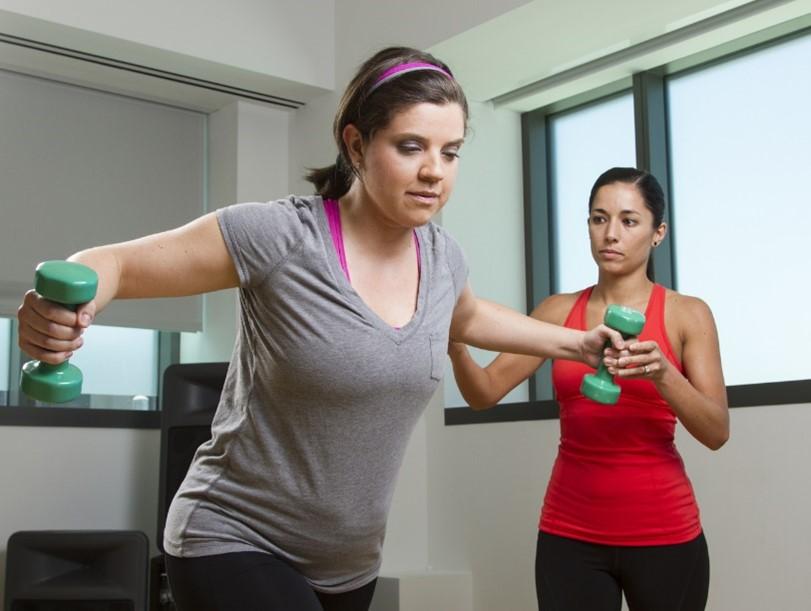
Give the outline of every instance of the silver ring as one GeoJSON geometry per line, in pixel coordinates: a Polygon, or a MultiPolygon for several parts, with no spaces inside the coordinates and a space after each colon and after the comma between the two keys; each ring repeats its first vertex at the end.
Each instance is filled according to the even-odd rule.
{"type": "Polygon", "coordinates": [[[646,363],[643,367],[644,375],[648,375],[649,373],[649,368],[647,364],[646,363]]]}

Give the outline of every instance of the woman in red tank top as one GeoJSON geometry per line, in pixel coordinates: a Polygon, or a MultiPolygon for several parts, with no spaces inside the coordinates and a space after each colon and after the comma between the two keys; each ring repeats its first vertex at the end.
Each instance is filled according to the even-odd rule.
{"type": "MultiPolygon", "coordinates": [[[[591,190],[588,222],[591,251],[598,268],[598,284],[576,293],[549,296],[531,314],[544,321],[584,330],[602,321],[607,305],[617,303],[645,312],[646,324],[639,337],[621,353],[609,349],[604,360],[623,392],[613,407],[595,403],[580,393],[582,376],[595,370],[574,361],[556,360],[553,364],[553,384],[560,407],[561,441],[541,512],[536,563],[536,586],[540,609],[559,611],[619,611],[624,592],[630,611],[702,611],[706,604],[709,580],[709,560],[695,496],[673,439],[677,420],[699,441],[714,451],[723,445],[729,436],[729,419],[715,323],[707,304],[654,283],[651,256],[666,234],[664,193],[653,175],[633,168],[613,168],[600,176],[591,190]]],[[[540,358],[501,353],[487,368],[478,367],[463,344],[452,344],[449,350],[460,391],[474,410],[491,407],[544,363],[540,358]]]]}

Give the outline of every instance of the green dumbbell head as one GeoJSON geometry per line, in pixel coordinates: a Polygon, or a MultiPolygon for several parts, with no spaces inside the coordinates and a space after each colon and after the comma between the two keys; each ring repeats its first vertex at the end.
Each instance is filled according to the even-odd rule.
{"type": "MultiPolygon", "coordinates": [[[[584,376],[581,386],[581,391],[583,395],[597,402],[612,405],[618,401],[620,394],[620,387],[614,383],[613,378],[602,361],[601,361],[595,374],[589,374],[584,376]]],[[[606,310],[604,317],[604,323],[609,327],[619,332],[626,339],[639,335],[644,327],[645,321],[644,315],[636,310],[623,306],[612,304],[606,310]]]]}
{"type": "Polygon", "coordinates": [[[644,327],[645,321],[644,315],[640,312],[631,308],[624,306],[613,304],[608,306],[604,318],[604,323],[609,327],[621,333],[625,339],[639,335],[644,327]]]}
{"type": "MultiPolygon", "coordinates": [[[[37,266],[35,276],[35,291],[46,299],[63,305],[67,308],[75,311],[79,305],[92,300],[95,296],[98,284],[97,272],[81,264],[64,261],[46,261],[37,266]]],[[[39,401],[54,403],[61,403],[73,400],[81,394],[82,376],[80,369],[66,361],[55,366],[41,361],[30,361],[23,366],[20,385],[22,391],[27,395],[39,401]]]]}

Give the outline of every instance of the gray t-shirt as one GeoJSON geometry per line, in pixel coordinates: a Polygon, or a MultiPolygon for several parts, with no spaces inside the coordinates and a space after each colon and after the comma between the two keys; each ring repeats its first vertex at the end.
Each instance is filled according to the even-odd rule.
{"type": "Polygon", "coordinates": [[[442,378],[452,312],[466,281],[467,267],[459,246],[438,226],[430,224],[417,229],[421,260],[417,307],[413,319],[398,331],[382,320],[364,303],[343,274],[331,237],[321,197],[291,197],[276,202],[241,204],[221,209],[217,214],[222,233],[240,278],[240,320],[236,343],[219,405],[212,426],[213,438],[198,449],[189,471],[169,509],[163,548],[173,556],[192,557],[243,551],[269,551],[292,565],[319,591],[338,592],[359,588],[377,576],[387,516],[404,450],[414,426],[442,378]]]}

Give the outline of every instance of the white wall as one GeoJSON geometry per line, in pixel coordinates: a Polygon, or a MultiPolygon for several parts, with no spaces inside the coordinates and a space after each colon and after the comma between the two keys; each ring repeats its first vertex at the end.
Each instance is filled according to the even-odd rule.
{"type": "Polygon", "coordinates": [[[310,186],[301,177],[305,168],[327,165],[334,162],[337,151],[331,133],[332,120],[343,88],[362,62],[377,50],[387,46],[402,45],[425,49],[522,5],[527,4],[527,0],[489,0],[472,3],[461,0],[438,2],[427,0],[413,0],[409,2],[376,2],[372,0],[342,0],[336,5],[335,22],[335,91],[310,100],[306,106],[295,113],[291,129],[291,167],[290,186],[298,192],[311,192],[310,186]]]}
{"type": "Polygon", "coordinates": [[[95,429],[8,426],[0,428],[0,559],[0,600],[4,590],[6,541],[13,532],[25,530],[92,529],[132,529],[144,531],[150,538],[153,553],[157,520],[159,449],[159,430],[95,429]]]}
{"type": "MultiPolygon", "coordinates": [[[[288,191],[288,162],[290,113],[254,103],[238,101],[209,116],[209,175],[208,210],[212,211],[234,203],[252,201],[265,201],[286,195],[288,191]]],[[[204,296],[203,333],[183,333],[181,340],[181,363],[229,361],[236,334],[237,298],[236,290],[225,290],[204,296]]]]}
{"type": "MultiPolygon", "coordinates": [[[[8,377],[9,359],[9,355],[7,350],[0,349],[0,391],[4,391],[8,390],[9,381],[8,377]]],[[[6,319],[0,319],[0,346],[6,346],[10,345],[11,337],[11,327],[10,320],[6,319]]]]}
{"type": "Polygon", "coordinates": [[[808,578],[811,565],[811,525],[808,518],[811,507],[811,489],[808,485],[811,453],[807,432],[811,426],[811,404],[733,409],[731,413],[731,439],[718,453],[708,452],[680,427],[677,441],[696,492],[710,551],[711,565],[711,583],[708,609],[715,611],[756,611],[766,609],[805,610],[811,603],[811,582],[808,578]]]}
{"type": "Polygon", "coordinates": [[[334,0],[263,0],[235,0],[225,3],[214,0],[141,0],[137,2],[119,2],[103,0],[79,0],[68,2],[49,0],[0,0],[0,22],[35,40],[48,36],[46,42],[169,70],[210,64],[235,67],[240,70],[325,88],[333,88],[334,0]],[[311,41],[302,45],[302,36],[311,41]]]}

